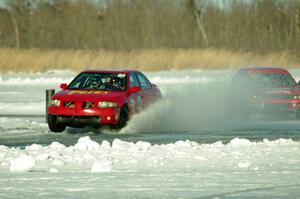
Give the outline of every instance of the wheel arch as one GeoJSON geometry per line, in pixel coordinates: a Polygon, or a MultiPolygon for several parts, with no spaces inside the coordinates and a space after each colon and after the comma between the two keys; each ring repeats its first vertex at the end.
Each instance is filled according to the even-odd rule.
{"type": "Polygon", "coordinates": [[[127,102],[126,102],[120,107],[122,110],[123,107],[126,108],[129,113],[129,106],[127,102]]]}

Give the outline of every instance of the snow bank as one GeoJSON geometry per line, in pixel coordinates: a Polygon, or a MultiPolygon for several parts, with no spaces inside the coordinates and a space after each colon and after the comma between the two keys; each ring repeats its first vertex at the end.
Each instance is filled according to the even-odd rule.
{"type": "Polygon", "coordinates": [[[35,165],[35,159],[31,156],[27,155],[23,155],[19,157],[10,161],[10,171],[13,172],[19,172],[30,171],[35,165]]]}
{"type": "Polygon", "coordinates": [[[73,71],[67,70],[52,70],[42,73],[5,73],[0,75],[0,85],[11,86],[28,86],[32,85],[41,86],[52,84],[51,85],[60,83],[65,82],[70,82],[74,77],[77,73],[73,71]]]}
{"type": "Polygon", "coordinates": [[[119,139],[115,139],[110,144],[107,140],[99,144],[87,136],[79,139],[77,143],[73,146],[66,146],[58,142],[54,142],[48,146],[43,146],[34,144],[23,149],[0,146],[0,169],[4,171],[17,172],[35,171],[56,172],[72,171],[77,170],[95,173],[134,170],[180,170],[184,169],[209,170],[239,170],[244,169],[256,171],[259,170],[267,170],[272,167],[281,168],[297,169],[300,162],[300,143],[289,139],[280,139],[272,141],[266,139],[260,142],[252,142],[246,139],[236,138],[225,144],[220,141],[212,144],[201,144],[188,140],[184,141],[180,140],[174,143],[156,145],[146,142],[140,141],[135,143],[123,141],[119,139]]]}
{"type": "Polygon", "coordinates": [[[28,115],[41,115],[45,114],[45,108],[46,104],[43,100],[43,102],[5,102],[0,102],[0,111],[1,115],[8,115],[12,114],[21,115],[23,114],[28,115]]]}
{"type": "MultiPolygon", "coordinates": [[[[152,82],[156,84],[183,84],[204,83],[211,82],[228,80],[232,71],[208,71],[210,72],[199,70],[189,70],[185,71],[173,71],[171,76],[169,71],[163,71],[159,72],[147,73],[147,75],[152,82]]],[[[28,86],[32,85],[41,86],[59,84],[63,82],[70,82],[77,74],[77,72],[65,70],[56,70],[52,71],[48,71],[44,73],[7,73],[0,75],[0,85],[11,86],[28,86]]]]}
{"type": "Polygon", "coordinates": [[[88,137],[83,137],[78,140],[78,142],[75,146],[76,149],[83,151],[96,151],[100,149],[100,145],[96,142],[91,140],[90,137],[86,136],[88,137]]]}
{"type": "Polygon", "coordinates": [[[30,85],[37,85],[39,86],[44,85],[55,84],[65,82],[70,82],[70,79],[62,78],[50,77],[52,78],[42,77],[37,78],[23,77],[18,77],[4,78],[0,76],[0,85],[15,85],[19,86],[30,85]]]}
{"type": "Polygon", "coordinates": [[[44,118],[39,119],[42,121],[33,121],[29,119],[20,118],[0,117],[0,133],[1,139],[6,139],[13,135],[13,133],[16,133],[21,134],[26,137],[26,136],[30,136],[28,131],[36,132],[35,133],[36,135],[39,134],[49,133],[48,126],[45,122],[44,118]]]}
{"type": "Polygon", "coordinates": [[[214,71],[198,70],[182,70],[178,71],[174,70],[172,71],[163,71],[151,73],[147,73],[146,75],[150,78],[151,81],[157,84],[174,84],[203,83],[219,81],[229,80],[234,71],[230,70],[218,70],[214,71]]]}
{"type": "Polygon", "coordinates": [[[195,83],[199,84],[202,83],[206,83],[215,81],[215,78],[207,77],[204,76],[204,77],[197,78],[186,75],[187,76],[179,77],[170,77],[156,76],[151,78],[151,81],[161,85],[162,84],[191,84],[195,83]]]}
{"type": "Polygon", "coordinates": [[[108,172],[112,171],[112,163],[109,161],[103,160],[105,161],[96,161],[93,165],[91,169],[91,172],[96,173],[104,172],[108,172]]]}

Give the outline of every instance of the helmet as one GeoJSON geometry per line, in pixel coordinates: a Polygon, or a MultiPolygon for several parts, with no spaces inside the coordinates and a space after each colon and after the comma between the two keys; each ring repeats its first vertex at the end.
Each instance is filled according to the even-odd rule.
{"type": "Polygon", "coordinates": [[[93,88],[99,88],[99,87],[101,84],[101,79],[96,78],[98,77],[93,77],[90,81],[89,85],[91,85],[88,87],[93,88]]]}

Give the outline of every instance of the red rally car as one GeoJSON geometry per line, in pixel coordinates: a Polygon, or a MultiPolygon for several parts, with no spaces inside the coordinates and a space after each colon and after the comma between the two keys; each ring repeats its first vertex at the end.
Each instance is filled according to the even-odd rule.
{"type": "Polygon", "coordinates": [[[290,115],[294,115],[300,120],[300,89],[299,85],[287,70],[282,68],[262,68],[256,67],[254,68],[245,68],[238,71],[232,80],[229,101],[231,110],[230,114],[238,113],[241,117],[247,118],[254,113],[259,113],[275,115],[281,115],[285,116],[290,115]]]}
{"type": "Polygon", "coordinates": [[[65,84],[60,85],[61,91],[52,96],[50,105],[48,108],[48,113],[47,117],[49,129],[53,132],[63,132],[67,126],[76,127],[82,127],[89,126],[97,128],[103,125],[108,125],[117,128],[121,128],[125,126],[131,115],[141,110],[157,100],[161,98],[161,93],[158,87],[150,82],[144,74],[138,71],[128,70],[121,71],[113,70],[86,70],[77,75],[69,85],[65,84]]]}

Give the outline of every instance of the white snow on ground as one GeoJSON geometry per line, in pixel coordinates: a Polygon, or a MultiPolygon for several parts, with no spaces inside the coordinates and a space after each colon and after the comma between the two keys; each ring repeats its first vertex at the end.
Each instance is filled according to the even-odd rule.
{"type": "MultiPolygon", "coordinates": [[[[31,170],[35,165],[35,159],[31,156],[25,155],[21,155],[21,156],[15,159],[9,161],[10,169],[11,172],[22,172],[31,170]]],[[[4,164],[6,164],[5,161],[4,164]]],[[[2,166],[2,163],[1,164],[2,166]]]]}
{"type": "MultiPolygon", "coordinates": [[[[263,140],[254,142],[247,139],[235,138],[227,143],[220,141],[213,143],[201,144],[191,140],[179,140],[165,144],[152,144],[142,140],[135,142],[128,142],[118,139],[107,141],[93,140],[85,135],[79,139],[76,144],[69,146],[54,141],[49,145],[32,144],[23,148],[2,146],[1,140],[15,138],[20,135],[19,141],[26,136],[33,138],[49,133],[47,126],[44,121],[25,118],[18,118],[0,117],[0,126],[0,198],[107,198],[202,198],[300,198],[300,142],[289,139],[263,140]]],[[[159,86],[163,93],[164,99],[138,115],[134,116],[126,127],[119,134],[132,134],[143,131],[156,133],[163,132],[182,131],[192,129],[196,131],[211,126],[215,128],[221,116],[222,109],[219,105],[226,86],[235,71],[197,71],[170,71],[151,73],[147,73],[151,81],[159,86]]],[[[70,71],[51,71],[46,73],[34,74],[19,74],[9,73],[0,75],[0,114],[35,115],[45,114],[45,89],[50,88],[58,89],[59,83],[68,82],[77,74],[70,71]]],[[[271,127],[282,128],[284,135],[285,129],[299,132],[299,125],[296,120],[284,123],[275,121],[260,124],[261,128],[271,127]]],[[[300,70],[290,70],[296,79],[300,81],[300,70]]],[[[70,133],[62,136],[75,136],[70,133]]],[[[60,137],[55,134],[54,138],[60,137]]]]}
{"type": "Polygon", "coordinates": [[[12,103],[6,102],[0,102],[0,111],[1,115],[7,115],[14,114],[23,115],[21,114],[30,115],[41,115],[45,114],[45,104],[47,104],[43,101],[44,102],[16,102],[12,103]]]}
{"type": "MultiPolygon", "coordinates": [[[[41,123],[41,121],[35,121],[28,119],[20,118],[16,118],[0,117],[0,130],[5,131],[7,131],[17,129],[24,130],[29,129],[42,130],[42,128],[47,127],[47,124],[44,123],[45,121],[44,117],[41,123]]],[[[22,133],[21,131],[20,133],[22,133]]]]}
{"type": "Polygon", "coordinates": [[[133,143],[116,139],[111,142],[104,141],[100,143],[86,136],[79,139],[75,145],[69,146],[54,142],[48,146],[42,146],[38,144],[33,144],[23,149],[12,147],[0,146],[0,198],[7,198],[80,198],[203,198],[300,198],[300,176],[299,168],[300,160],[300,142],[289,139],[265,140],[257,142],[252,142],[246,139],[235,138],[228,143],[217,142],[209,144],[201,144],[188,140],[165,144],[151,144],[147,142],[140,141],[133,143]]]}
{"type": "Polygon", "coordinates": [[[41,115],[45,114],[45,89],[54,89],[59,90],[59,85],[62,83],[68,83],[75,77],[76,73],[69,71],[54,71],[56,70],[43,73],[8,73],[0,75],[0,115],[41,115]]]}
{"type": "Polygon", "coordinates": [[[107,141],[103,141],[99,143],[87,136],[79,139],[77,143],[73,146],[65,146],[57,142],[54,142],[48,146],[43,146],[36,144],[32,144],[24,149],[16,148],[9,148],[5,146],[0,146],[0,172],[21,172],[36,171],[53,172],[51,171],[62,172],[80,171],[87,172],[125,172],[129,170],[133,170],[146,171],[150,172],[154,170],[178,171],[187,169],[192,170],[194,169],[200,172],[211,171],[229,170],[234,171],[246,170],[256,172],[263,172],[269,170],[274,170],[280,172],[291,172],[295,170],[299,170],[300,160],[300,142],[296,142],[290,139],[280,139],[272,141],[266,139],[260,142],[252,142],[246,139],[235,138],[228,143],[223,143],[220,141],[210,144],[201,144],[188,140],[182,141],[180,140],[174,143],[155,145],[141,141],[134,143],[115,139],[111,144],[107,141]]]}
{"type": "Polygon", "coordinates": [[[185,76],[181,78],[175,78],[177,77],[171,78],[173,77],[168,77],[156,76],[151,79],[152,82],[156,82],[158,84],[183,84],[200,83],[206,83],[212,81],[211,79],[206,77],[198,78],[193,78],[190,76],[185,76]]]}
{"type": "Polygon", "coordinates": [[[5,79],[4,79],[0,77],[0,84],[5,85],[18,85],[16,86],[23,85],[31,85],[29,84],[35,85],[37,84],[42,85],[40,84],[44,85],[55,84],[58,82],[62,82],[66,81],[65,79],[53,77],[51,78],[44,77],[38,78],[33,79],[29,77],[13,77],[5,79]]]}

